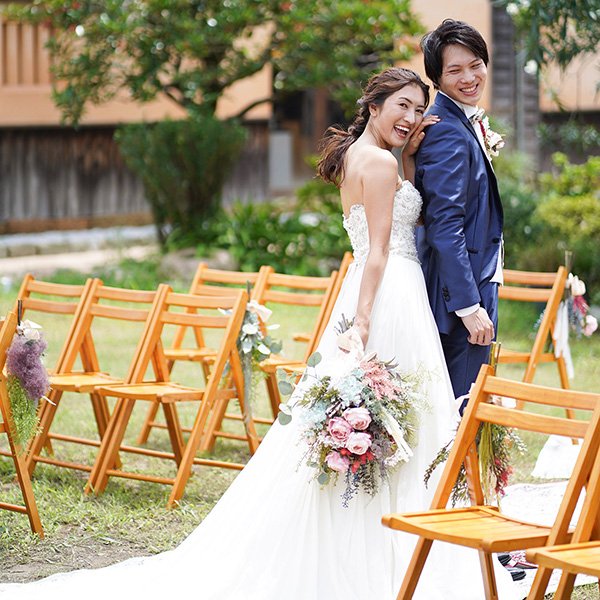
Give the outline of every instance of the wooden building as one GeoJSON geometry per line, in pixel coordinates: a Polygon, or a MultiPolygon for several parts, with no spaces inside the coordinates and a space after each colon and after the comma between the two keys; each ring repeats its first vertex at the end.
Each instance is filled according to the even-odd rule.
{"type": "MultiPolygon", "coordinates": [[[[115,128],[124,123],[183,117],[182,109],[166,98],[140,105],[123,96],[101,106],[89,107],[77,130],[63,124],[50,96],[52,84],[46,47],[49,33],[45,28],[1,21],[0,26],[0,233],[24,232],[150,222],[150,215],[139,180],[124,165],[113,137],[115,128]]],[[[247,114],[246,123],[250,133],[247,147],[222,192],[225,203],[237,199],[257,201],[282,194],[288,194],[313,174],[303,160],[307,154],[314,153],[322,133],[329,124],[342,121],[343,116],[328,99],[326,90],[311,90],[295,95],[274,107],[267,103],[257,106],[247,114]]],[[[488,0],[460,0],[449,6],[445,0],[413,0],[413,8],[427,29],[435,28],[446,17],[464,20],[478,28],[489,43],[491,54],[487,89],[480,105],[507,123],[513,134],[507,140],[508,147],[525,151],[539,158],[535,129],[540,120],[556,118],[558,109],[538,87],[536,78],[526,74],[517,59],[513,27],[509,15],[488,0]]],[[[595,87],[597,72],[584,60],[562,75],[551,72],[549,78],[563,92],[562,99],[566,105],[596,116],[600,113],[595,87]]],[[[260,73],[232,86],[219,103],[218,115],[224,117],[236,113],[244,106],[269,94],[273,80],[267,68],[260,73]]],[[[421,56],[417,55],[408,65],[424,75],[421,56]]]]}

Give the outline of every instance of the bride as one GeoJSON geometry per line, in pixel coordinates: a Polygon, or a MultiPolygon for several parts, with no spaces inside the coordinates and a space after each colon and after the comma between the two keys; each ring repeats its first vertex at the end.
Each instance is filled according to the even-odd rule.
{"type": "MultiPolygon", "coordinates": [[[[355,319],[348,335],[360,346],[376,352],[381,360],[394,360],[404,373],[424,368],[433,375],[421,384],[430,408],[419,416],[418,437],[413,457],[394,472],[389,481],[373,498],[360,490],[344,507],[342,498],[344,483],[320,485],[302,459],[306,449],[295,419],[285,427],[274,423],[257,452],[200,526],[175,550],[146,558],[136,558],[102,569],[59,574],[34,583],[0,585],[0,598],[62,600],[81,598],[162,598],[174,595],[209,600],[394,600],[413,550],[415,538],[383,527],[380,520],[385,513],[427,509],[435,484],[426,489],[422,477],[435,455],[451,436],[454,399],[416,251],[413,233],[421,210],[421,197],[410,182],[414,174],[414,156],[427,126],[435,126],[438,117],[424,115],[429,99],[428,87],[410,69],[390,68],[373,77],[366,87],[357,116],[347,132],[330,128],[318,168],[323,179],[337,183],[341,191],[344,225],[351,239],[355,260],[347,274],[318,351],[326,359],[317,367],[322,370],[338,356],[336,325],[344,315],[355,319]],[[403,147],[404,182],[398,176],[398,163],[390,150],[403,147]]],[[[435,544],[414,597],[423,600],[481,600],[484,596],[477,551],[435,544]]],[[[520,598],[507,571],[498,568],[498,582],[501,600],[520,598]]],[[[302,392],[297,388],[291,403],[302,392]]]]}

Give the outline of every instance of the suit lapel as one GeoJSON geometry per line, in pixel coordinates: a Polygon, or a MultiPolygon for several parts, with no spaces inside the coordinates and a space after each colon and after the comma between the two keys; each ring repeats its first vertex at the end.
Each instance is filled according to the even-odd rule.
{"type": "Polygon", "coordinates": [[[465,114],[453,100],[443,94],[437,93],[432,112],[435,114],[434,108],[438,106],[446,112],[451,114],[458,119],[474,138],[483,156],[488,174],[493,182],[493,187],[496,187],[496,178],[495,173],[484,149],[481,144],[473,126],[465,114]]]}

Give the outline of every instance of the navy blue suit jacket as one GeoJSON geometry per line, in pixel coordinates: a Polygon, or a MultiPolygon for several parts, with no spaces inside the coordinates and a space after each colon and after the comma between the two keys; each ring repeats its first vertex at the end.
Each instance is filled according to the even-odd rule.
{"type": "Polygon", "coordinates": [[[503,214],[495,174],[478,140],[473,127],[462,110],[448,97],[438,93],[430,112],[440,117],[441,121],[428,127],[416,156],[415,184],[422,196],[424,225],[417,228],[417,243],[432,309],[440,332],[448,335],[461,320],[455,315],[455,311],[479,303],[488,311],[493,298],[484,292],[494,286],[485,286],[495,273],[501,241],[503,214]]]}

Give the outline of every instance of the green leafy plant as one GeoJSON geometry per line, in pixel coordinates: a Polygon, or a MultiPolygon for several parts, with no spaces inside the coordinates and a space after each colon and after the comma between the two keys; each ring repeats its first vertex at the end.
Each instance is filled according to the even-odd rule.
{"type": "Polygon", "coordinates": [[[160,240],[165,242],[168,231],[175,227],[184,236],[201,228],[204,221],[216,214],[220,205],[220,192],[224,181],[245,143],[246,130],[234,121],[223,121],[210,116],[179,121],[166,121],[150,124],[143,123],[126,125],[117,131],[116,137],[126,164],[142,179],[147,199],[151,205],[160,240]]]}
{"type": "Polygon", "coordinates": [[[574,254],[574,267],[579,276],[586,281],[592,297],[592,301],[600,301],[600,248],[597,242],[600,235],[600,156],[591,156],[584,164],[571,164],[564,154],[556,152],[553,156],[554,170],[540,175],[540,196],[535,216],[545,226],[546,236],[554,241],[555,248],[559,251],[566,249],[572,250],[574,254]]]}

